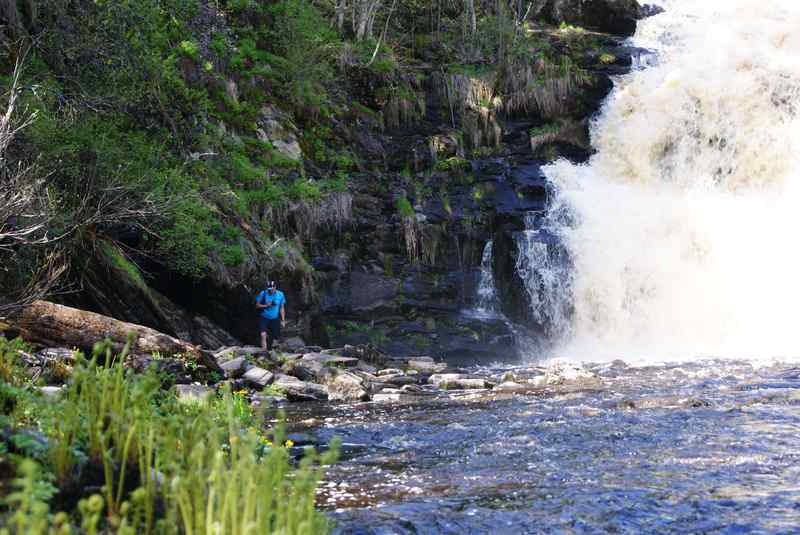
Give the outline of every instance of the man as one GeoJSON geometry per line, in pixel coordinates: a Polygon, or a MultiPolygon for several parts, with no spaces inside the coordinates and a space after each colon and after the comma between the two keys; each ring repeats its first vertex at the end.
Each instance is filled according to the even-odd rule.
{"type": "Polygon", "coordinates": [[[286,300],[283,292],[277,289],[277,285],[275,281],[269,281],[267,285],[267,289],[260,292],[256,299],[256,307],[260,309],[259,326],[261,341],[261,347],[266,350],[271,351],[276,340],[280,338],[281,332],[281,327],[285,325],[285,306],[286,300]]]}

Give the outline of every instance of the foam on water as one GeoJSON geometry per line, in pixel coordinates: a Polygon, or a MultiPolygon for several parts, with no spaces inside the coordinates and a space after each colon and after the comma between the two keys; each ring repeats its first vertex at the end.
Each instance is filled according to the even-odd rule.
{"type": "Polygon", "coordinates": [[[563,299],[572,301],[575,313],[559,331],[566,333],[557,352],[559,356],[593,360],[608,358],[650,361],[704,357],[797,359],[800,355],[798,308],[800,304],[800,170],[800,31],[800,3],[780,0],[662,0],[666,12],[641,22],[634,43],[658,51],[658,60],[648,69],[635,71],[619,81],[593,128],[592,140],[598,151],[586,166],[560,161],[546,170],[557,191],[546,228],[561,238],[575,265],[563,299]]]}

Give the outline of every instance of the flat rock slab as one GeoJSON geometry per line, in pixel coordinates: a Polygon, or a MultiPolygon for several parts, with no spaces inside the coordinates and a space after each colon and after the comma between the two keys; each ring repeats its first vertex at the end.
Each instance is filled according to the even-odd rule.
{"type": "Polygon", "coordinates": [[[204,403],[209,401],[214,396],[215,392],[213,388],[201,385],[187,384],[189,385],[176,385],[175,388],[178,400],[182,402],[187,402],[204,403]]]}
{"type": "Polygon", "coordinates": [[[243,380],[249,385],[255,388],[263,388],[273,382],[274,374],[262,368],[254,367],[246,371],[242,377],[243,380]]]}
{"type": "Polygon", "coordinates": [[[228,360],[237,356],[260,356],[269,357],[269,351],[257,346],[230,346],[222,349],[214,353],[214,358],[228,360]]]}
{"type": "Polygon", "coordinates": [[[303,381],[291,376],[285,375],[278,375],[272,384],[286,393],[286,397],[291,401],[323,401],[328,399],[328,390],[325,386],[303,381]]]}
{"type": "Polygon", "coordinates": [[[329,366],[345,368],[356,367],[359,363],[359,359],[350,357],[346,357],[321,353],[311,353],[303,356],[299,361],[301,364],[311,362],[322,364],[324,366],[329,366]]]}
{"type": "Polygon", "coordinates": [[[417,357],[407,360],[407,369],[416,370],[420,372],[435,373],[439,373],[447,369],[447,364],[443,363],[436,363],[431,357],[417,357]]]}
{"type": "Polygon", "coordinates": [[[406,385],[418,384],[419,380],[417,377],[403,374],[396,374],[394,375],[388,375],[382,376],[378,379],[384,383],[399,387],[406,385]]]}
{"type": "Polygon", "coordinates": [[[532,392],[541,391],[542,387],[532,384],[523,384],[511,381],[506,381],[499,384],[493,388],[493,392],[506,393],[516,393],[523,394],[532,392]]]}
{"type": "Polygon", "coordinates": [[[429,378],[428,382],[438,388],[446,390],[458,390],[481,389],[491,388],[494,385],[485,379],[481,378],[475,378],[461,374],[434,374],[429,378]]]}
{"type": "Polygon", "coordinates": [[[384,369],[377,372],[377,376],[380,377],[388,375],[404,375],[404,372],[402,370],[395,368],[386,368],[388,369],[384,369]]]}
{"type": "Polygon", "coordinates": [[[220,367],[228,378],[239,378],[251,367],[245,357],[237,357],[227,361],[220,362],[220,367]]]}

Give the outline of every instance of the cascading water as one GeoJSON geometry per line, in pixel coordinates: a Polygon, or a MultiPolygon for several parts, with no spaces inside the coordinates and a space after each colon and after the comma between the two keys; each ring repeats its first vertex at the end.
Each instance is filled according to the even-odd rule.
{"type": "Polygon", "coordinates": [[[493,242],[491,240],[486,243],[483,251],[476,300],[476,305],[472,312],[479,317],[498,317],[498,299],[494,281],[494,277],[492,269],[493,242]]]}
{"type": "Polygon", "coordinates": [[[664,13],[641,22],[633,44],[656,50],[659,58],[652,67],[621,78],[593,127],[592,138],[598,153],[584,166],[559,161],[545,171],[557,191],[545,227],[562,241],[573,264],[569,282],[553,288],[560,293],[552,298],[572,303],[574,311],[557,354],[583,359],[614,358],[654,360],[703,356],[792,358],[800,355],[795,313],[800,300],[800,249],[794,233],[800,228],[800,36],[800,2],[781,0],[663,0],[664,13]],[[568,223],[556,214],[570,213],[568,223]]]}
{"type": "Polygon", "coordinates": [[[523,282],[530,303],[532,320],[537,324],[544,327],[551,337],[564,336],[569,326],[569,300],[563,297],[569,295],[569,265],[564,257],[563,250],[553,235],[537,228],[536,213],[529,213],[524,218],[525,230],[515,233],[514,237],[518,252],[515,268],[518,275],[523,282]]]}

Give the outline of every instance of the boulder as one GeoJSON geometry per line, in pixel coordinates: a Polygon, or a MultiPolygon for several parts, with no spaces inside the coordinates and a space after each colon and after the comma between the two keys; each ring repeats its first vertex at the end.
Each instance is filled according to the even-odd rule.
{"type": "Polygon", "coordinates": [[[279,344],[281,348],[285,351],[292,353],[299,353],[303,351],[306,346],[305,341],[298,337],[291,337],[283,341],[279,344]]]}
{"type": "Polygon", "coordinates": [[[401,375],[404,373],[402,370],[395,368],[386,368],[388,369],[384,369],[377,372],[377,376],[379,377],[395,375],[401,375]]]}
{"type": "Polygon", "coordinates": [[[642,9],[637,0],[550,0],[538,11],[538,16],[554,24],[564,23],[589,29],[626,36],[632,35],[636,29],[637,22],[647,11],[642,9]]]}
{"type": "Polygon", "coordinates": [[[543,382],[549,386],[556,386],[565,385],[585,387],[595,387],[601,385],[601,380],[599,376],[591,371],[576,363],[563,360],[555,360],[550,363],[545,374],[543,382]]]}
{"type": "Polygon", "coordinates": [[[175,390],[179,401],[184,402],[204,403],[209,401],[213,397],[215,392],[212,388],[205,386],[193,384],[186,385],[176,385],[175,390]]]}
{"type": "Polygon", "coordinates": [[[356,366],[360,363],[358,358],[348,357],[319,353],[311,353],[305,355],[300,359],[299,363],[304,365],[313,364],[319,364],[323,366],[329,366],[343,368],[351,368],[356,366]]]}
{"type": "Polygon", "coordinates": [[[327,387],[329,400],[351,402],[369,400],[369,394],[364,379],[353,373],[343,370],[332,368],[328,368],[320,379],[320,382],[327,387]]]}
{"type": "Polygon", "coordinates": [[[260,110],[260,114],[256,121],[257,128],[256,133],[258,140],[266,143],[270,143],[275,150],[288,159],[295,161],[300,161],[304,155],[298,141],[298,130],[288,114],[271,105],[266,105],[260,110]]]}
{"type": "Polygon", "coordinates": [[[226,377],[231,378],[239,378],[247,371],[250,366],[246,358],[242,357],[237,357],[230,360],[226,361],[220,363],[220,367],[223,371],[226,377]]]}
{"type": "Polygon", "coordinates": [[[254,388],[263,388],[272,383],[274,379],[274,375],[269,371],[259,367],[252,367],[243,374],[242,378],[245,383],[254,388]]]}
{"type": "Polygon", "coordinates": [[[280,374],[275,379],[273,383],[276,387],[284,392],[290,401],[323,401],[328,399],[328,389],[324,386],[302,381],[292,376],[280,374]]]}
{"type": "Polygon", "coordinates": [[[439,373],[445,370],[448,366],[444,363],[436,363],[432,357],[416,357],[408,359],[407,363],[407,369],[416,370],[420,372],[431,373],[439,373]]]}

